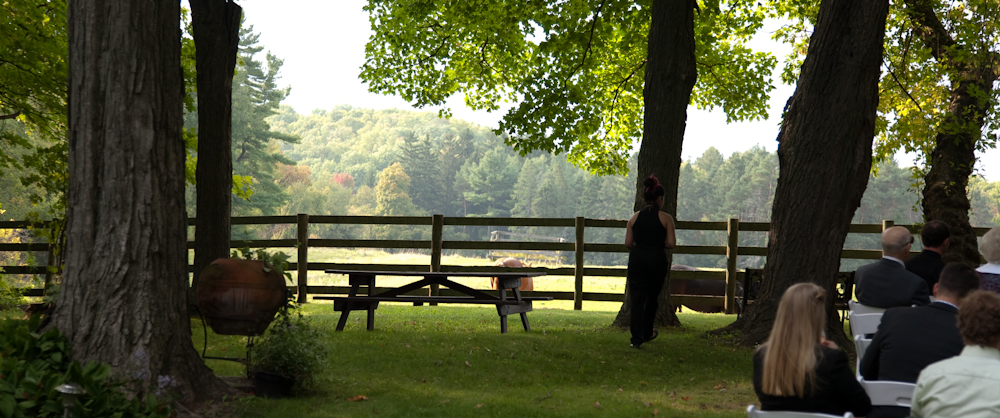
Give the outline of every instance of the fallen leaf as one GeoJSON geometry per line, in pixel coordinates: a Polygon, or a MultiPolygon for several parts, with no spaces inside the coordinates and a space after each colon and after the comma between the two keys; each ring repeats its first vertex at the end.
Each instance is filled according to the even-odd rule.
{"type": "Polygon", "coordinates": [[[670,391],[668,394],[669,397],[674,398],[675,396],[675,391],[670,391]]]}
{"type": "Polygon", "coordinates": [[[724,385],[720,384],[714,386],[714,389],[723,389],[724,387],[724,385]]]}
{"type": "Polygon", "coordinates": [[[601,405],[599,401],[597,402],[595,402],[594,407],[597,408],[601,408],[601,405]]]}
{"type": "Polygon", "coordinates": [[[348,399],[353,402],[366,400],[369,398],[366,396],[362,395],[358,395],[348,399]]]}
{"type": "Polygon", "coordinates": [[[471,367],[471,363],[469,361],[465,361],[465,364],[470,367],[471,367]]]}
{"type": "Polygon", "coordinates": [[[642,386],[648,385],[648,382],[644,381],[640,381],[640,385],[644,385],[642,386]]]}
{"type": "Polygon", "coordinates": [[[599,363],[603,364],[606,364],[606,361],[602,361],[599,363]]]}
{"type": "Polygon", "coordinates": [[[480,408],[485,404],[480,403],[476,405],[476,408],[480,408]]]}
{"type": "Polygon", "coordinates": [[[442,404],[450,402],[450,399],[446,399],[444,400],[441,401],[442,404]]]}
{"type": "Polygon", "coordinates": [[[693,378],[688,379],[691,381],[694,381],[696,379],[692,377],[693,378]]]}
{"type": "Polygon", "coordinates": [[[651,404],[647,401],[643,401],[643,403],[645,407],[649,407],[651,404]]]}
{"type": "Polygon", "coordinates": [[[491,350],[487,347],[485,347],[486,351],[490,352],[491,350]]]}
{"type": "Polygon", "coordinates": [[[686,401],[690,400],[690,397],[681,397],[682,400],[686,401]]]}
{"type": "Polygon", "coordinates": [[[407,348],[409,348],[412,347],[408,344],[404,346],[407,348]]]}
{"type": "Polygon", "coordinates": [[[724,392],[728,390],[726,388],[722,388],[721,390],[720,388],[720,392],[724,392]]]}
{"type": "Polygon", "coordinates": [[[618,392],[621,393],[623,393],[623,388],[618,388],[618,392]]]}
{"type": "Polygon", "coordinates": [[[658,409],[654,409],[653,415],[655,416],[658,415],[659,412],[658,409]]]}

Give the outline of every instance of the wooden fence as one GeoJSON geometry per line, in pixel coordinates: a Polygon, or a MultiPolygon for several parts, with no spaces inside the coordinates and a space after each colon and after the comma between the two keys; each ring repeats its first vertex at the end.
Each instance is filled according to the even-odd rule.
{"type": "MultiPolygon", "coordinates": [[[[295,216],[233,217],[231,225],[264,225],[291,224],[297,226],[296,239],[252,240],[232,240],[232,247],[296,248],[298,262],[290,264],[290,269],[297,271],[297,286],[292,288],[300,302],[306,302],[308,294],[347,294],[348,286],[312,286],[308,285],[310,272],[334,268],[345,269],[459,272],[476,271],[518,271],[512,267],[441,265],[442,251],[449,250],[571,251],[575,253],[574,267],[533,267],[528,269],[544,272],[548,275],[575,276],[574,291],[526,291],[525,295],[550,296],[558,300],[574,300],[574,309],[581,310],[584,301],[623,301],[624,294],[585,292],[583,276],[626,277],[626,268],[584,266],[584,255],[588,252],[628,253],[623,244],[589,243],[585,241],[587,228],[625,228],[626,220],[574,218],[493,218],[432,216],[426,217],[388,216],[314,216],[299,214],[295,216]],[[444,226],[547,227],[571,227],[575,229],[575,242],[516,242],[443,240],[444,226]],[[310,248],[333,248],[430,249],[430,265],[321,263],[308,261],[310,248]],[[396,225],[431,226],[431,240],[310,239],[309,226],[324,224],[359,225],[396,225]]],[[[726,280],[726,296],[704,296],[684,295],[670,296],[674,305],[687,304],[723,306],[728,313],[735,313],[735,284],[744,277],[737,267],[738,256],[766,256],[766,247],[738,247],[740,232],[769,231],[769,222],[742,222],[734,218],[723,222],[676,221],[677,230],[725,231],[727,235],[726,246],[678,245],[672,253],[726,256],[726,269],[722,271],[671,271],[671,279],[726,280]]],[[[0,243],[0,252],[50,251],[49,243],[0,243]]],[[[0,266],[1,274],[46,274],[47,266],[0,266]]],[[[893,225],[891,220],[880,224],[852,224],[848,233],[876,234],[893,225]]],[[[879,259],[881,251],[844,249],[841,259],[879,259]]],[[[24,221],[0,222],[0,229],[23,229],[45,226],[24,221]]],[[[25,289],[27,296],[41,296],[41,289],[25,289]]],[[[975,228],[978,236],[982,236],[989,228],[975,228]]],[[[443,295],[450,295],[448,290],[430,289],[443,295]]],[[[188,218],[188,226],[194,225],[194,218],[188,218]]],[[[915,232],[913,225],[902,225],[915,232]]],[[[188,248],[193,248],[193,242],[188,241],[188,248]]]]}

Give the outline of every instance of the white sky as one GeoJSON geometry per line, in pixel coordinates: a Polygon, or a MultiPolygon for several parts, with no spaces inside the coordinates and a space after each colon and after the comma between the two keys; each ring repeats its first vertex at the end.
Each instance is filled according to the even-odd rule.
{"type": "MultiPolygon", "coordinates": [[[[355,107],[381,109],[391,108],[413,109],[408,103],[398,96],[385,96],[370,92],[357,76],[364,61],[364,49],[371,32],[367,13],[362,10],[366,0],[287,0],[278,2],[270,0],[243,0],[238,2],[244,9],[246,23],[254,26],[254,31],[260,33],[260,45],[285,61],[281,71],[280,86],[291,85],[291,93],[283,103],[290,105],[299,113],[308,114],[314,109],[330,109],[339,104],[348,104],[355,107]]],[[[778,84],[771,94],[769,120],[727,124],[722,110],[706,111],[689,108],[682,158],[693,160],[710,147],[715,147],[725,156],[759,145],[771,152],[775,151],[781,110],[795,87],[778,84]]],[[[495,128],[506,109],[493,113],[467,109],[460,95],[448,100],[454,117],[495,128]]],[[[977,169],[990,181],[1000,181],[1000,150],[992,150],[978,156],[977,169]]],[[[774,51],[780,60],[786,48],[761,35],[754,46],[757,49],[774,51]]],[[[913,165],[913,156],[901,154],[895,159],[903,166],[913,165]]],[[[418,110],[436,111],[437,107],[418,110]]],[[[777,72],[773,80],[778,83],[777,72]]]]}

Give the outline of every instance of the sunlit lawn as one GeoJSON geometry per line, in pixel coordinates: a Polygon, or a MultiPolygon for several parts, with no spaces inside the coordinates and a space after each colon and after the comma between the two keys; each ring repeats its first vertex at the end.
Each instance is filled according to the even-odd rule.
{"type": "MultiPolygon", "coordinates": [[[[238,402],[240,414],[250,417],[367,417],[374,416],[457,417],[506,416],[599,416],[732,417],[745,416],[745,406],[755,401],[750,380],[752,351],[703,337],[705,331],[727,325],[735,316],[682,313],[679,317],[685,328],[661,330],[660,337],[639,350],[628,347],[628,332],[608,327],[617,312],[538,309],[528,314],[533,331],[525,334],[514,315],[509,334],[500,334],[498,318],[494,307],[381,305],[376,312],[375,332],[365,331],[365,313],[353,313],[345,332],[334,332],[337,318],[329,303],[312,303],[305,306],[304,313],[326,334],[326,345],[330,353],[326,366],[317,372],[317,385],[295,398],[281,400],[257,399],[238,402]],[[366,400],[350,401],[357,396],[366,396],[366,400]]],[[[243,357],[243,338],[210,334],[208,355],[243,357]]],[[[208,364],[220,375],[243,375],[243,368],[236,363],[209,360],[208,364]]],[[[202,350],[201,325],[194,320],[195,347],[202,350]]]]}

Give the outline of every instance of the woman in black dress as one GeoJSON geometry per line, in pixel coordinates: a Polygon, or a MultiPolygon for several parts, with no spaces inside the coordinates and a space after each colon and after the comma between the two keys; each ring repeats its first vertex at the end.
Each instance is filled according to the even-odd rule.
{"type": "Polygon", "coordinates": [[[673,218],[667,213],[660,211],[664,198],[664,190],[655,176],[651,176],[643,181],[646,206],[632,216],[627,223],[625,246],[630,249],[627,276],[630,298],[630,314],[631,346],[638,349],[642,344],[655,338],[659,333],[652,328],[658,305],[657,300],[669,268],[666,251],[674,248],[676,244],[673,218]]]}

